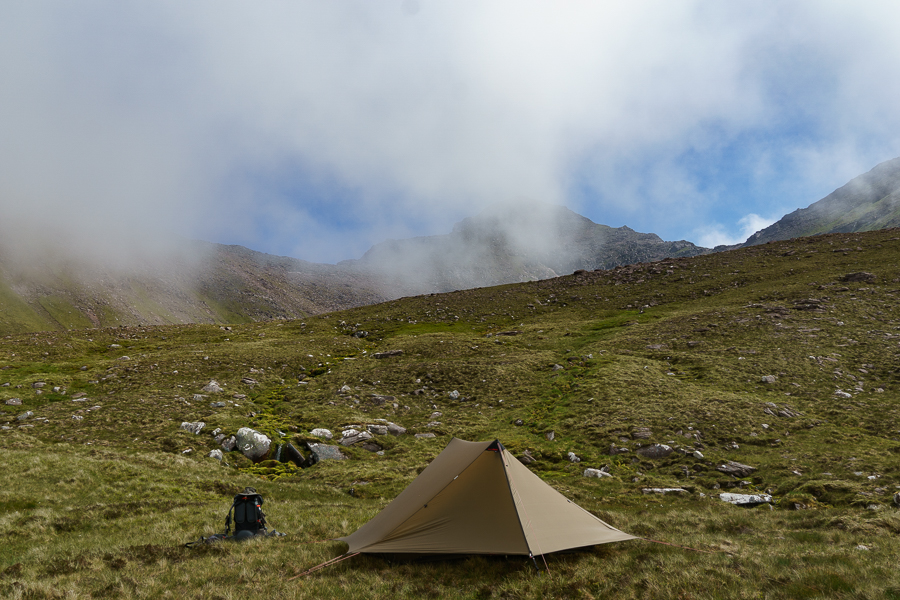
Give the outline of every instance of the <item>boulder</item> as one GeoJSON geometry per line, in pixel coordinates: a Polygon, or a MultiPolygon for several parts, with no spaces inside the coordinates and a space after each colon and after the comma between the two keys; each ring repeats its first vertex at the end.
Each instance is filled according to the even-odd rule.
{"type": "Polygon", "coordinates": [[[211,458],[213,458],[217,460],[222,461],[224,457],[223,453],[221,449],[215,449],[211,451],[210,451],[208,455],[207,456],[211,458]]]}
{"type": "Polygon", "coordinates": [[[349,429],[342,432],[342,438],[339,443],[344,446],[348,446],[371,439],[373,435],[367,431],[358,431],[354,429],[349,429]]]}
{"type": "Polygon", "coordinates": [[[642,488],[642,493],[646,495],[651,494],[658,494],[681,493],[689,493],[688,490],[681,488],[642,488]]]}
{"type": "Polygon", "coordinates": [[[403,427],[394,423],[388,423],[387,428],[388,433],[392,435],[397,436],[404,434],[408,431],[403,427]]]}
{"type": "Polygon", "coordinates": [[[250,428],[243,427],[239,429],[236,436],[236,446],[245,456],[254,462],[258,462],[264,459],[271,447],[271,439],[267,436],[250,428]]]}
{"type": "Polygon", "coordinates": [[[217,438],[223,451],[229,452],[234,451],[237,447],[237,441],[236,437],[232,435],[226,438],[223,434],[221,441],[217,438]]]}
{"type": "Polygon", "coordinates": [[[343,460],[347,458],[340,450],[338,446],[315,443],[308,443],[307,447],[315,457],[316,461],[327,460],[343,460]]]}
{"type": "Polygon", "coordinates": [[[377,435],[387,435],[388,431],[388,426],[386,425],[370,424],[366,426],[368,432],[377,435]]]}
{"type": "Polygon", "coordinates": [[[592,468],[587,468],[583,473],[584,478],[585,477],[601,478],[606,477],[612,477],[612,475],[607,472],[600,469],[592,468]]]}
{"type": "Polygon", "coordinates": [[[748,494],[726,493],[720,493],[720,500],[736,505],[743,506],[750,506],[772,502],[772,496],[767,494],[748,494]]]}
{"type": "Polygon", "coordinates": [[[725,463],[718,466],[717,470],[723,473],[737,477],[747,477],[758,469],[757,468],[739,463],[734,461],[726,461],[725,463]]]}
{"type": "Polygon", "coordinates": [[[211,380],[208,384],[201,389],[202,392],[209,393],[221,393],[223,390],[221,386],[214,380],[211,380]]]}
{"type": "Polygon", "coordinates": [[[651,444],[653,445],[644,446],[635,451],[637,454],[645,458],[656,459],[668,457],[673,452],[673,448],[664,444],[651,444]]]}
{"type": "Polygon", "coordinates": [[[310,433],[312,436],[323,439],[330,440],[334,437],[330,430],[322,428],[314,428],[310,433]]]}
{"type": "Polygon", "coordinates": [[[207,425],[203,422],[182,422],[180,428],[196,435],[207,425]]]}

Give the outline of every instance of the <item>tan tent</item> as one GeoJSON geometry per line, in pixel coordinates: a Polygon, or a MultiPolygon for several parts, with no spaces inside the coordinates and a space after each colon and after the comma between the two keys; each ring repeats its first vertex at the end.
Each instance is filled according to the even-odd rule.
{"type": "Polygon", "coordinates": [[[454,438],[443,452],[393,501],[371,520],[351,535],[339,539],[349,545],[348,552],[541,555],[562,550],[636,538],[612,527],[566,498],[541,480],[507,451],[499,442],[468,442],[454,438]]]}

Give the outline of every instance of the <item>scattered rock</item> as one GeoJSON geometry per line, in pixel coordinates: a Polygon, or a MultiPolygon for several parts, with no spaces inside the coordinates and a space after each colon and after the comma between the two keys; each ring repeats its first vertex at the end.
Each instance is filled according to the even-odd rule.
{"type": "Polygon", "coordinates": [[[743,506],[750,506],[772,502],[772,496],[767,494],[748,494],[726,493],[721,493],[719,497],[722,501],[736,505],[743,506]]]}
{"type": "Polygon", "coordinates": [[[385,425],[370,424],[366,426],[368,431],[369,432],[375,435],[387,435],[388,431],[388,427],[385,425]]]}
{"type": "MultiPolygon", "coordinates": [[[[535,462],[536,460],[527,448],[520,457],[520,462],[527,465],[535,462]]],[[[900,495],[900,493],[897,494],[900,495]]]]}
{"type": "Polygon", "coordinates": [[[642,488],[642,493],[646,495],[651,494],[657,494],[680,493],[689,493],[688,490],[681,488],[642,488]]]}
{"type": "Polygon", "coordinates": [[[246,457],[255,462],[262,460],[268,454],[271,444],[271,439],[267,436],[250,428],[243,427],[239,429],[236,436],[236,446],[246,457]]]}
{"type": "Polygon", "coordinates": [[[583,473],[583,477],[591,477],[596,478],[609,477],[613,476],[607,472],[600,469],[592,468],[587,468],[583,473]]]}
{"type": "Polygon", "coordinates": [[[893,504],[898,507],[900,507],[900,492],[898,492],[893,495],[893,504]]]}
{"type": "Polygon", "coordinates": [[[694,451],[692,454],[693,457],[699,460],[703,459],[704,457],[702,453],[698,451],[694,451]]]}
{"type": "Polygon", "coordinates": [[[221,393],[223,390],[221,386],[214,380],[211,380],[208,384],[201,389],[202,392],[209,393],[221,393]]]}
{"type": "Polygon", "coordinates": [[[44,382],[36,382],[32,384],[32,388],[36,389],[40,389],[46,386],[46,383],[44,382]]]}
{"type": "Polygon", "coordinates": [[[651,429],[644,427],[642,428],[635,428],[631,434],[633,439],[649,439],[651,436],[651,429]]]}
{"type": "Polygon", "coordinates": [[[382,359],[394,357],[403,355],[403,350],[388,350],[390,351],[379,352],[372,355],[374,359],[382,359]]]}
{"type": "Polygon", "coordinates": [[[347,458],[340,450],[338,446],[328,445],[316,443],[308,443],[307,447],[315,456],[317,461],[322,460],[343,460],[347,458]]]}
{"type": "Polygon", "coordinates": [[[203,422],[182,422],[180,428],[196,435],[207,425],[203,422]]]}
{"type": "Polygon", "coordinates": [[[524,425],[524,421],[521,419],[517,419],[512,423],[516,426],[522,426],[524,425]]]}
{"type": "Polygon", "coordinates": [[[777,377],[773,375],[766,375],[761,377],[761,383],[768,384],[772,384],[776,383],[777,379],[777,377]]]}
{"type": "Polygon", "coordinates": [[[348,394],[352,393],[352,388],[349,387],[351,386],[345,385],[340,388],[339,393],[342,394],[348,394]]]}
{"type": "Polygon", "coordinates": [[[226,403],[224,402],[219,401],[217,402],[211,402],[210,405],[211,408],[222,408],[226,407],[226,403]]]}
{"type": "Polygon", "coordinates": [[[254,385],[258,384],[258,381],[252,378],[248,377],[245,377],[241,379],[241,383],[248,385],[254,385]]]}
{"type": "Polygon", "coordinates": [[[392,435],[397,436],[404,434],[408,431],[403,427],[394,423],[388,423],[387,427],[388,433],[392,435]]]}
{"type": "Polygon", "coordinates": [[[851,394],[842,390],[837,390],[834,392],[834,396],[835,396],[846,399],[852,398],[851,394]]]}
{"type": "Polygon", "coordinates": [[[208,455],[206,455],[210,458],[213,458],[217,460],[222,461],[224,457],[224,455],[221,449],[215,449],[211,451],[210,451],[208,455]]]}
{"type": "Polygon", "coordinates": [[[563,366],[558,364],[554,364],[551,368],[552,371],[557,371],[562,370],[565,368],[563,366]]]}
{"type": "Polygon", "coordinates": [[[420,439],[429,439],[434,438],[436,437],[434,433],[417,433],[416,435],[415,433],[415,438],[420,439]]]}
{"type": "Polygon", "coordinates": [[[449,391],[448,395],[451,399],[455,400],[459,398],[461,394],[456,390],[454,390],[450,392],[449,391]]]}
{"type": "Polygon", "coordinates": [[[192,396],[192,400],[196,402],[201,402],[205,400],[205,396],[204,396],[200,394],[195,394],[192,396]]]}
{"type": "Polygon", "coordinates": [[[25,411],[27,412],[21,414],[17,416],[17,420],[19,421],[23,421],[28,419],[34,416],[34,413],[31,411],[25,411]]]}
{"type": "Polygon", "coordinates": [[[665,444],[653,444],[648,446],[644,446],[635,451],[640,456],[647,458],[654,459],[664,458],[672,454],[673,448],[665,444]]]}
{"type": "Polygon", "coordinates": [[[581,460],[575,453],[571,451],[567,453],[567,457],[569,461],[573,463],[577,463],[581,462],[581,460]]]}
{"type": "Polygon", "coordinates": [[[611,455],[616,455],[621,454],[628,453],[631,451],[627,448],[622,447],[618,447],[614,444],[611,444],[608,453],[611,455]]]}
{"type": "Polygon", "coordinates": [[[441,425],[441,422],[439,421],[432,421],[428,423],[427,422],[427,427],[433,428],[441,425]]]}
{"type": "Polygon", "coordinates": [[[330,440],[334,437],[330,430],[322,428],[315,428],[309,433],[315,437],[330,440]]]}
{"type": "Polygon", "coordinates": [[[386,403],[392,403],[397,399],[393,396],[385,395],[371,394],[369,397],[371,402],[376,405],[382,405],[386,403]]]}
{"type": "Polygon", "coordinates": [[[718,466],[717,470],[723,473],[737,477],[747,477],[758,469],[757,468],[732,461],[726,461],[725,463],[718,466]]]}
{"type": "Polygon", "coordinates": [[[301,468],[305,468],[315,463],[315,459],[307,459],[292,443],[286,443],[279,447],[276,459],[282,462],[290,462],[301,468]]]}
{"type": "Polygon", "coordinates": [[[375,453],[379,452],[383,450],[381,446],[377,442],[371,441],[367,441],[360,444],[358,446],[370,452],[375,452],[375,453]]]}
{"type": "Polygon", "coordinates": [[[545,434],[546,439],[549,441],[553,441],[555,438],[555,433],[554,431],[550,431],[545,434]]]}
{"type": "Polygon", "coordinates": [[[13,406],[17,406],[22,405],[22,400],[19,398],[10,398],[5,401],[5,404],[8,405],[13,406]]]}
{"type": "Polygon", "coordinates": [[[342,432],[342,438],[339,443],[344,446],[348,446],[371,439],[373,435],[367,431],[358,431],[354,429],[349,429],[342,432]]]}
{"type": "Polygon", "coordinates": [[[229,452],[234,451],[237,447],[237,441],[236,437],[232,435],[226,438],[222,436],[223,439],[220,442],[220,446],[223,451],[229,452]]]}
{"type": "Polygon", "coordinates": [[[874,281],[877,277],[873,273],[865,272],[852,272],[854,273],[849,273],[839,278],[840,281],[845,282],[869,282],[874,281]]]}

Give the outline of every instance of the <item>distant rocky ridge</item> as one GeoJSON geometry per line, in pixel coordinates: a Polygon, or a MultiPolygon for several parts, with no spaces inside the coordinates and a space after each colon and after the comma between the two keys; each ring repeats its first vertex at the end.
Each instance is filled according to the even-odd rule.
{"type": "Polygon", "coordinates": [[[598,224],[561,206],[519,204],[495,207],[457,223],[449,234],[388,241],[375,245],[362,258],[331,265],[260,253],[246,248],[195,241],[185,243],[166,260],[131,265],[127,271],[82,264],[64,258],[15,260],[0,246],[0,335],[19,332],[131,325],[156,325],[186,323],[233,323],[283,318],[297,318],[409,296],[551,278],[583,269],[588,271],[677,257],[687,257],[744,246],[825,233],[865,231],[900,226],[900,162],[900,157],[883,163],[805,209],[797,210],[737,246],[706,249],[685,241],[665,241],[654,234],[598,224]]]}
{"type": "Polygon", "coordinates": [[[627,227],[614,228],[596,223],[561,206],[533,205],[525,208],[503,207],[490,209],[456,224],[450,234],[389,241],[373,246],[361,259],[340,263],[356,271],[378,275],[380,294],[393,297],[449,291],[556,277],[579,270],[607,269],[622,265],[674,257],[687,257],[711,252],[686,241],[668,242],[651,233],[639,233],[627,227]]]}
{"type": "Polygon", "coordinates": [[[756,245],[768,242],[828,233],[845,233],[870,231],[900,226],[900,157],[881,163],[870,171],[855,178],[845,185],[806,208],[797,210],[785,216],[774,224],[751,235],[746,242],[736,247],[742,247],[756,245]]]}

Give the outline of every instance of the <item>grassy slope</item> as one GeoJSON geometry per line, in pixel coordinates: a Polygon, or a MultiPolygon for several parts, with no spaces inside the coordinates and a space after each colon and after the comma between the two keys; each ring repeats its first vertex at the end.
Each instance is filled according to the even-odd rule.
{"type": "Polygon", "coordinates": [[[900,597],[900,575],[896,575],[900,521],[890,499],[899,486],[900,434],[897,430],[900,324],[899,232],[892,230],[778,242],[732,252],[646,264],[531,283],[412,298],[293,322],[127,328],[10,336],[0,341],[0,398],[22,398],[23,407],[0,405],[8,429],[0,432],[6,468],[0,478],[4,544],[0,548],[0,591],[11,597],[174,597],[229,598],[247,595],[282,597],[548,597],[699,598],[900,597]],[[341,553],[340,543],[309,543],[351,532],[384,507],[451,438],[501,439],[516,455],[527,449],[539,460],[531,466],[545,481],[624,531],[714,552],[706,555],[638,541],[611,545],[583,553],[548,557],[551,575],[538,576],[528,560],[473,557],[457,562],[397,564],[362,556],[297,582],[285,580],[304,568],[341,553]],[[244,425],[303,439],[311,428],[362,425],[382,417],[408,427],[410,436],[379,438],[385,456],[350,447],[348,461],[321,463],[308,470],[258,467],[232,453],[222,466],[204,455],[216,446],[208,432],[219,426],[229,433],[244,425]],[[252,484],[264,494],[271,523],[289,537],[189,551],[178,544],[219,530],[233,492],[252,484]],[[777,508],[738,509],[715,497],[724,489],[772,492],[777,508]],[[634,459],[634,449],[653,441],[702,452],[703,458],[677,453],[663,460],[634,459]],[[743,481],[715,470],[726,459],[759,468],[743,481]],[[643,495],[642,487],[682,486],[690,492],[676,497],[643,495]],[[615,477],[599,480],[580,477],[584,468],[607,465],[615,477]],[[196,398],[210,378],[228,390],[220,397],[196,398]],[[874,282],[841,282],[840,277],[861,270],[875,274],[874,282]],[[199,437],[177,429],[181,421],[207,422],[199,437]],[[767,402],[802,413],[792,418],[766,414],[767,402]],[[373,352],[401,348],[401,357],[374,360],[373,352]],[[639,426],[651,429],[650,441],[633,436],[639,426]],[[411,433],[436,432],[434,440],[416,440],[411,433]],[[610,457],[610,443],[633,452],[610,457]],[[33,410],[23,429],[15,416],[33,410]],[[565,459],[570,450],[583,459],[576,465],[565,459]]]}

